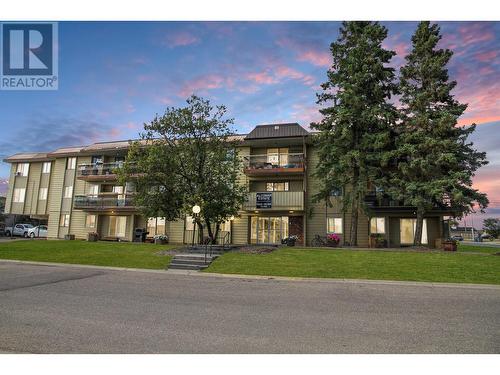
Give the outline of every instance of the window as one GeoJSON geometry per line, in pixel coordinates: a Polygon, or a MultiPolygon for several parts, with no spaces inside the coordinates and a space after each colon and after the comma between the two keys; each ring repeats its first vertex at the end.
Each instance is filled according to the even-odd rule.
{"type": "Polygon", "coordinates": [[[42,166],[42,173],[46,174],[50,173],[51,169],[51,162],[44,162],[42,166]]]}
{"type": "Polygon", "coordinates": [[[48,189],[49,188],[40,188],[39,191],[39,200],[45,200],[47,199],[48,189]]]}
{"type": "Polygon", "coordinates": [[[71,198],[73,193],[73,186],[66,186],[64,189],[64,198],[71,198]]]}
{"type": "Polygon", "coordinates": [[[327,228],[327,232],[330,233],[334,233],[341,234],[343,233],[342,218],[337,218],[329,217],[328,219],[327,228]]]}
{"type": "Polygon", "coordinates": [[[330,196],[334,197],[338,197],[342,196],[343,192],[343,190],[342,188],[334,187],[330,192],[330,196]]]}
{"type": "Polygon", "coordinates": [[[76,168],[76,157],[69,157],[67,160],[67,168],[68,170],[72,170],[76,168]]]}
{"type": "Polygon", "coordinates": [[[126,227],[126,221],[127,217],[125,216],[110,216],[109,227],[109,236],[114,237],[125,237],[126,227]]]}
{"type": "MultiPolygon", "coordinates": [[[[416,219],[400,219],[400,240],[401,244],[413,244],[414,240],[414,235],[416,227],[416,219]]],[[[425,218],[423,222],[422,235],[422,244],[428,244],[427,229],[427,222],[425,218]]]]}
{"type": "Polygon", "coordinates": [[[24,188],[15,188],[14,191],[13,202],[18,203],[23,203],[25,198],[25,193],[26,189],[24,188]]]}
{"type": "Polygon", "coordinates": [[[288,164],[288,148],[271,148],[267,149],[267,162],[272,164],[273,165],[284,166],[288,164]]]}
{"type": "Polygon", "coordinates": [[[70,217],[70,215],[68,214],[61,214],[60,217],[60,227],[69,227],[70,217]]]}
{"type": "Polygon", "coordinates": [[[375,234],[385,234],[385,218],[383,217],[372,217],[370,220],[370,233],[375,234]]]}
{"type": "Polygon", "coordinates": [[[191,216],[186,216],[185,227],[186,231],[190,231],[194,230],[194,226],[193,217],[191,216]]]}
{"type": "Polygon", "coordinates": [[[289,189],[289,182],[270,182],[266,183],[266,191],[288,191],[289,189]]]}
{"type": "Polygon", "coordinates": [[[29,167],[29,163],[18,163],[17,166],[16,174],[19,176],[28,176],[29,167]]]}
{"type": "Polygon", "coordinates": [[[90,215],[90,214],[86,216],[86,227],[91,228],[95,228],[96,226],[96,215],[90,215]]]}
{"type": "Polygon", "coordinates": [[[89,190],[88,188],[89,195],[93,196],[97,196],[98,194],[99,186],[96,184],[93,184],[89,185],[89,190]]]}

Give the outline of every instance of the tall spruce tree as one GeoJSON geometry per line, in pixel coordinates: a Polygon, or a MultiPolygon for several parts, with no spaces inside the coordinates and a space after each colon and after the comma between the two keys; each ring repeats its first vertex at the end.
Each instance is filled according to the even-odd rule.
{"type": "Polygon", "coordinates": [[[320,161],[315,174],[322,181],[321,190],[316,196],[316,200],[325,199],[329,202],[330,192],[339,188],[345,189],[342,199],[343,211],[351,210],[352,215],[349,241],[352,246],[357,246],[357,231],[359,211],[364,208],[364,200],[370,182],[376,181],[383,171],[382,160],[387,160],[386,153],[391,147],[391,125],[395,123],[397,116],[396,108],[388,101],[396,90],[394,69],[386,65],[396,53],[381,47],[387,35],[387,29],[376,22],[343,22],[339,37],[330,47],[334,63],[327,73],[328,81],[322,85],[323,92],[319,93],[317,103],[324,106],[319,112],[324,116],[321,122],[312,124],[312,127],[320,131],[318,138],[319,157],[320,161]]]}
{"type": "Polygon", "coordinates": [[[450,81],[446,66],[454,53],[447,49],[438,49],[437,44],[441,38],[439,25],[421,22],[412,38],[412,51],[406,58],[406,63],[400,72],[400,81],[402,122],[398,126],[398,135],[395,140],[397,165],[386,185],[387,191],[396,199],[402,200],[407,205],[416,207],[417,224],[415,228],[414,245],[421,246],[424,214],[435,207],[450,207],[457,217],[472,211],[475,203],[482,209],[489,204],[486,195],[472,188],[472,178],[476,170],[487,163],[485,153],[477,152],[466,138],[475,130],[475,124],[467,127],[457,127],[457,120],[463,113],[468,105],[456,101],[450,91],[456,86],[456,81],[450,81]]]}

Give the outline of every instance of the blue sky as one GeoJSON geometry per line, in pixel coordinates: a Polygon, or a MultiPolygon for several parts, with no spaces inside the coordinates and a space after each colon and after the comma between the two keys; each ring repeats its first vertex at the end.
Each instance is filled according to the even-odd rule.
{"type": "MultiPolygon", "coordinates": [[[[338,35],[339,22],[60,22],[59,27],[59,91],[0,91],[0,157],[23,151],[48,151],[62,146],[83,145],[98,141],[136,138],[143,124],[164,110],[165,106],[180,106],[192,92],[209,99],[216,104],[225,104],[235,121],[235,130],[243,133],[260,123],[296,121],[305,126],[319,118],[314,95],[325,80],[330,61],[329,45],[338,35]]],[[[480,124],[475,138],[477,147],[490,153],[491,165],[478,175],[477,185],[488,192],[500,208],[500,194],[495,189],[500,183],[500,156],[496,150],[499,143],[500,108],[500,23],[476,22],[440,22],[444,36],[441,44],[456,51],[450,66],[450,76],[459,81],[455,93],[461,101],[470,104],[460,123],[467,124],[474,121],[480,124]]],[[[382,22],[390,30],[385,46],[399,53],[391,63],[397,68],[404,62],[403,56],[409,51],[411,35],[416,27],[416,22],[382,22]]],[[[1,163],[0,178],[8,178],[8,165],[1,163]]]]}

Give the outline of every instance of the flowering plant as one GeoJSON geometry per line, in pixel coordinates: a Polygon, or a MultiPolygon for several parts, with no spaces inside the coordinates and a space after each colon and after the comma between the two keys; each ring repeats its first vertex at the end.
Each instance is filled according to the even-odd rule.
{"type": "Polygon", "coordinates": [[[298,240],[298,236],[296,235],[291,235],[281,240],[282,244],[287,244],[289,246],[294,246],[296,241],[298,240]]]}
{"type": "Polygon", "coordinates": [[[337,234],[333,233],[331,233],[327,235],[327,239],[330,241],[338,243],[340,242],[340,238],[337,234]]]}
{"type": "Polygon", "coordinates": [[[154,240],[157,240],[168,241],[168,239],[169,239],[167,235],[155,235],[154,238],[154,240]]]}

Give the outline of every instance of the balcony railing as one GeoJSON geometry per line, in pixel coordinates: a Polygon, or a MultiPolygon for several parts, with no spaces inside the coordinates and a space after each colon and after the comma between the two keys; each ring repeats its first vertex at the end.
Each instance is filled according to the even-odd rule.
{"type": "Polygon", "coordinates": [[[243,209],[248,210],[278,211],[280,210],[292,211],[290,210],[299,211],[304,210],[304,191],[274,191],[270,192],[266,191],[267,192],[249,192],[247,202],[244,202],[243,209]]]}
{"type": "Polygon", "coordinates": [[[124,210],[128,210],[135,209],[135,203],[134,205],[133,195],[127,194],[111,194],[107,195],[76,195],[74,198],[74,209],[97,210],[104,210],[111,209],[124,210]]]}
{"type": "Polygon", "coordinates": [[[278,173],[282,174],[286,173],[291,174],[304,172],[304,163],[305,161],[303,153],[291,153],[289,154],[276,154],[254,155],[249,155],[244,158],[244,169],[246,174],[257,175],[266,175],[278,173]]]}
{"type": "Polygon", "coordinates": [[[104,163],[82,164],[78,165],[78,172],[77,177],[84,179],[92,180],[111,179],[116,178],[115,170],[123,167],[124,162],[113,162],[111,163],[104,163]]]}

